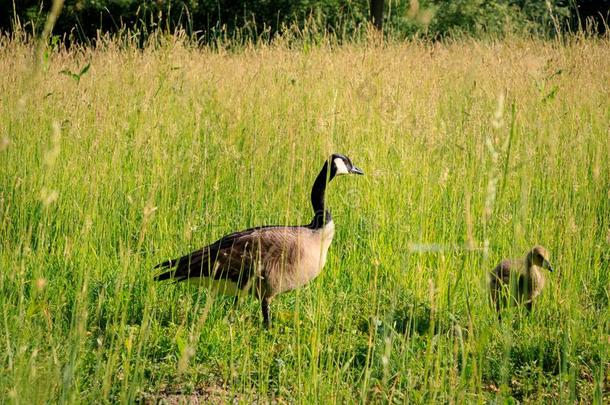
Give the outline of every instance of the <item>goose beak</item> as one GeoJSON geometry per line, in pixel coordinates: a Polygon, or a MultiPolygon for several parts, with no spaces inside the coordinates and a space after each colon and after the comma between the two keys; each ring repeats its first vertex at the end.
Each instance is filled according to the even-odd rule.
{"type": "Polygon", "coordinates": [[[545,259],[543,262],[542,267],[550,271],[551,272],[553,272],[553,269],[549,261],[545,259]]]}
{"type": "Polygon", "coordinates": [[[364,175],[364,172],[362,170],[355,166],[352,166],[350,173],[353,174],[364,175]]]}

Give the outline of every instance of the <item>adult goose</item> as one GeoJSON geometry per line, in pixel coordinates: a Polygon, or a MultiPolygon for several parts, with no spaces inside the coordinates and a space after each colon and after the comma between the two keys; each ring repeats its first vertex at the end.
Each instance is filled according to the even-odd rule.
{"type": "Polygon", "coordinates": [[[364,174],[361,170],[353,164],[349,158],[340,154],[333,154],[328,158],[314,182],[311,192],[311,202],[314,213],[313,219],[309,224],[300,226],[262,226],[232,233],[203,248],[179,258],[165,261],[154,267],[166,270],[154,278],[159,281],[169,279],[180,281],[199,281],[225,295],[239,296],[245,294],[253,294],[260,300],[264,326],[270,327],[270,302],[277,295],[303,286],[318,276],[325,263],[328,249],[333,238],[335,226],[330,213],[325,206],[325,193],[327,184],[336,176],[351,174],[364,174]]]}
{"type": "Polygon", "coordinates": [[[500,262],[492,271],[489,278],[489,287],[492,301],[495,305],[498,312],[510,301],[511,304],[525,305],[527,310],[531,311],[533,302],[540,294],[545,284],[545,276],[541,270],[546,269],[554,271],[549,261],[549,255],[546,249],[541,246],[536,246],[527,253],[524,259],[506,259],[500,262]]]}

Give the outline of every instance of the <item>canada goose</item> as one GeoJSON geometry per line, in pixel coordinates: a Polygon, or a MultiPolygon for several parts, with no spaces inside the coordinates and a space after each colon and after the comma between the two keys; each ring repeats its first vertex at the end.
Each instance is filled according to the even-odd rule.
{"type": "Polygon", "coordinates": [[[163,262],[154,268],[169,269],[154,278],[159,281],[168,279],[193,281],[197,280],[225,295],[239,296],[250,293],[260,299],[264,325],[270,327],[269,303],[277,295],[300,287],[311,281],[319,274],[325,263],[327,252],[332,240],[335,227],[329,211],[325,209],[325,191],[327,185],[335,176],[349,174],[364,174],[361,170],[352,164],[349,158],[340,154],[333,154],[328,158],[314,182],[311,192],[311,201],[315,216],[308,225],[296,226],[262,226],[232,233],[201,249],[179,258],[163,262]]]}
{"type": "Polygon", "coordinates": [[[531,310],[532,304],[535,299],[541,292],[545,284],[545,278],[540,268],[544,268],[553,271],[547,250],[541,246],[536,246],[529,251],[524,259],[520,259],[512,260],[506,259],[500,262],[493,270],[490,274],[489,281],[489,286],[492,300],[498,312],[507,302],[507,298],[514,304],[523,304],[529,312],[531,310]],[[508,296],[503,295],[503,289],[508,288],[508,296]]]}

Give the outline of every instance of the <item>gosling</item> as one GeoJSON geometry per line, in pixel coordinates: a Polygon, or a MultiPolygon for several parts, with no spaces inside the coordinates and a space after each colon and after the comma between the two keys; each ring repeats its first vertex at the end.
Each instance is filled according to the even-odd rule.
{"type": "Polygon", "coordinates": [[[492,271],[489,278],[489,287],[492,301],[495,305],[498,314],[502,308],[508,304],[517,305],[524,305],[528,312],[531,312],[533,302],[540,294],[545,284],[545,277],[541,269],[543,268],[552,272],[553,269],[549,261],[549,256],[547,250],[541,246],[536,246],[529,251],[524,259],[506,259],[501,261],[492,271]],[[505,288],[509,291],[504,292],[505,288]]]}

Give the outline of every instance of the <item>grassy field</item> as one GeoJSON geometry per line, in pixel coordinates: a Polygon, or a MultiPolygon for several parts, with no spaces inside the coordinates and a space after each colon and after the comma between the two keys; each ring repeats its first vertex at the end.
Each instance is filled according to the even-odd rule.
{"type": "Polygon", "coordinates": [[[558,402],[610,402],[610,42],[602,39],[571,39],[562,44],[514,39],[501,42],[316,46],[294,50],[282,45],[253,47],[237,51],[194,49],[170,38],[155,49],[122,48],[113,42],[102,48],[49,51],[36,68],[30,45],[4,39],[0,45],[0,396],[8,403],[179,401],[429,403],[558,402]],[[307,287],[274,300],[275,326],[268,332],[262,328],[258,302],[249,299],[234,308],[231,301],[185,285],[154,283],[154,264],[198,248],[231,231],[257,225],[308,223],[312,217],[308,191],[324,160],[332,151],[347,154],[367,175],[333,180],[327,196],[338,229],[323,273],[307,287]],[[555,270],[530,317],[514,309],[499,324],[485,290],[486,275],[502,257],[521,257],[536,243],[548,247],[555,270]]]}

